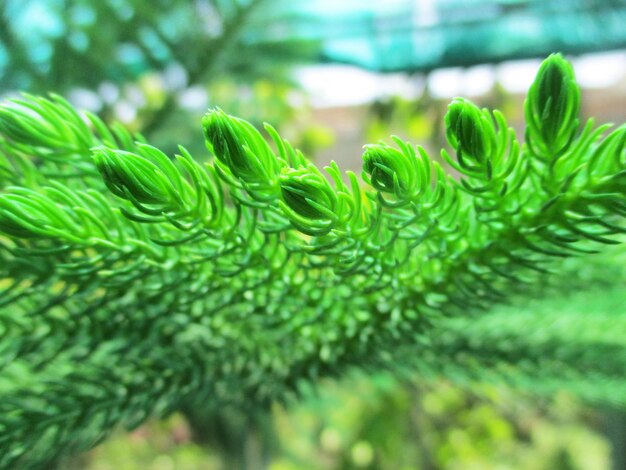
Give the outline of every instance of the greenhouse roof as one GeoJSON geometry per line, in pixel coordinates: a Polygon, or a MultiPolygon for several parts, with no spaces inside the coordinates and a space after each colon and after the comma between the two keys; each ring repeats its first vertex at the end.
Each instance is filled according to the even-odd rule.
{"type": "Polygon", "coordinates": [[[601,51],[626,47],[626,0],[387,0],[383,1],[335,0],[285,1],[261,13],[265,24],[260,41],[281,41],[291,39],[307,39],[319,41],[322,48],[321,61],[347,63],[378,71],[422,71],[444,66],[462,66],[513,59],[543,56],[556,51],[572,54],[601,51]]]}

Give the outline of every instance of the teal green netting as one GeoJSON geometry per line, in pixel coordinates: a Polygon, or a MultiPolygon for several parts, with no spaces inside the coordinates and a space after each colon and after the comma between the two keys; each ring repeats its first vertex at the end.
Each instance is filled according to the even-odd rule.
{"type": "Polygon", "coordinates": [[[258,18],[263,18],[266,27],[250,40],[259,41],[280,41],[296,38],[319,40],[322,44],[321,59],[330,62],[348,63],[379,71],[399,71],[426,70],[443,66],[459,66],[521,58],[542,56],[555,51],[573,54],[626,47],[626,0],[388,0],[370,1],[348,0],[323,0],[295,1],[283,0],[275,6],[260,11],[258,18]]]}
{"type": "Polygon", "coordinates": [[[163,70],[175,62],[190,70],[208,57],[241,61],[238,69],[253,69],[252,65],[267,64],[264,74],[272,75],[272,68],[283,56],[285,64],[295,59],[310,60],[312,52],[321,51],[314,57],[320,61],[348,63],[379,71],[422,71],[444,66],[467,65],[528,57],[543,57],[556,50],[568,54],[626,48],[626,0],[193,0],[104,0],[97,2],[89,0],[1,0],[0,5],[0,89],[29,89],[39,81],[39,89],[50,88],[50,83],[95,87],[105,79],[117,83],[135,79],[147,70],[163,70]],[[248,45],[246,50],[229,50],[234,39],[238,48],[248,45]]]}

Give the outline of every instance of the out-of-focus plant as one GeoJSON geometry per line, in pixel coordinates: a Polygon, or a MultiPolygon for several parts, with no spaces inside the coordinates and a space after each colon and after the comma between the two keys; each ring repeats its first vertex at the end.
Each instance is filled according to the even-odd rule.
{"type": "Polygon", "coordinates": [[[376,141],[387,138],[389,134],[394,132],[390,129],[402,129],[402,138],[423,142],[434,143],[439,137],[443,137],[442,133],[437,133],[437,128],[443,117],[447,103],[440,103],[429,96],[429,92],[426,87],[422,94],[414,99],[409,99],[399,96],[392,96],[379,99],[370,105],[365,124],[365,134],[368,141],[376,141]]]}
{"type": "MultiPolygon", "coordinates": [[[[445,128],[443,118],[447,111],[448,102],[444,99],[433,97],[427,82],[420,94],[414,98],[395,95],[380,98],[371,104],[368,108],[364,124],[364,132],[367,141],[378,141],[395,132],[399,134],[403,139],[420,142],[428,150],[435,150],[446,144],[445,128]]],[[[497,109],[503,112],[510,122],[517,123],[523,121],[523,113],[520,109],[521,99],[509,94],[497,81],[491,90],[481,97],[481,102],[490,109],[497,109]]]]}
{"type": "Polygon", "coordinates": [[[0,276],[3,280],[1,301],[0,458],[1,465],[45,465],[65,454],[94,446],[118,425],[133,428],[150,417],[195,404],[232,407],[250,415],[297,396],[322,377],[342,375],[352,368],[417,373],[424,377],[444,376],[459,383],[498,380],[544,394],[565,387],[585,399],[623,407],[626,389],[624,335],[624,315],[584,317],[579,329],[563,330],[545,317],[498,316],[490,310],[527,286],[542,281],[555,262],[621,242],[626,212],[626,128],[577,122],[578,94],[570,64],[557,54],[544,61],[525,104],[528,126],[524,143],[519,143],[500,112],[482,109],[465,99],[454,99],[444,120],[449,148],[441,157],[462,176],[454,180],[422,149],[400,140],[365,146],[363,185],[353,173],[342,174],[334,162],[323,173],[270,126],[265,129],[271,143],[250,123],[215,108],[202,119],[204,138],[215,159],[203,165],[182,146],[173,159],[120,126],[108,127],[93,114],[80,114],[60,98],[27,97],[0,106],[0,276]]]}
{"type": "MultiPolygon", "coordinates": [[[[447,469],[468,468],[526,470],[611,469],[609,444],[599,433],[606,431],[603,417],[583,406],[568,393],[544,394],[542,398],[503,387],[499,375],[480,379],[488,383],[470,382],[466,388],[448,381],[414,378],[409,370],[403,380],[384,375],[367,376],[356,374],[346,380],[324,384],[318,392],[303,403],[286,410],[280,406],[275,409],[276,430],[282,451],[276,453],[271,468],[286,470],[301,468],[314,469],[365,468],[447,469]]],[[[516,321],[520,330],[533,334],[549,335],[549,330],[581,336],[594,325],[611,324],[615,342],[625,332],[622,318],[624,314],[623,298],[626,279],[626,250],[620,245],[600,255],[566,260],[547,284],[533,287],[522,296],[510,299],[511,305],[498,308],[484,319],[485,331],[497,338],[500,325],[516,321]]],[[[452,318],[449,323],[443,322],[439,335],[445,335],[445,324],[453,325],[459,321],[452,318]]],[[[515,348],[515,332],[508,339],[511,350],[515,348]]],[[[467,328],[470,322],[461,319],[462,327],[467,328]]]]}
{"type": "MultiPolygon", "coordinates": [[[[318,48],[315,43],[299,40],[274,42],[264,39],[263,31],[271,26],[271,15],[265,14],[275,0],[213,0],[181,1],[111,0],[96,2],[84,0],[63,0],[51,2],[8,0],[0,3],[0,91],[26,90],[32,93],[54,92],[70,96],[99,112],[106,122],[110,114],[131,123],[134,129],[162,144],[167,142],[159,134],[176,122],[182,110],[181,101],[206,108],[206,85],[219,79],[248,84],[271,78],[276,85],[289,83],[289,67],[313,58],[318,48]]],[[[183,122],[188,126],[189,116],[182,114],[183,122]]]]}
{"type": "Polygon", "coordinates": [[[221,108],[236,116],[242,116],[257,128],[262,128],[265,122],[271,122],[290,143],[308,156],[314,155],[320,150],[331,146],[334,142],[334,135],[328,127],[313,123],[311,106],[305,92],[297,88],[291,83],[282,83],[264,79],[255,82],[247,86],[229,81],[220,81],[210,85],[209,93],[215,102],[219,100],[221,108]]]}
{"type": "Polygon", "coordinates": [[[469,392],[447,382],[422,383],[418,386],[402,386],[387,377],[349,379],[337,387],[326,387],[320,396],[287,413],[281,409],[276,412],[277,431],[284,449],[273,461],[272,468],[284,470],[307,469],[449,469],[466,468],[526,470],[571,469],[609,469],[609,447],[600,434],[586,426],[581,419],[584,415],[569,396],[561,394],[540,405],[533,399],[500,388],[484,387],[469,392]],[[559,465],[562,460],[569,462],[569,466],[559,465]]]}
{"type": "MultiPolygon", "coordinates": [[[[274,407],[271,420],[273,433],[272,445],[268,447],[250,440],[251,434],[240,436],[239,459],[234,461],[223,454],[223,447],[199,446],[190,439],[192,432],[180,415],[175,415],[164,422],[151,422],[130,433],[116,435],[91,452],[62,462],[67,470],[188,468],[209,470],[236,467],[247,460],[248,468],[260,466],[275,470],[392,469],[403,468],[409,470],[470,468],[524,470],[610,470],[609,446],[597,430],[597,418],[566,394],[560,393],[549,399],[542,400],[498,386],[479,386],[470,391],[443,380],[416,383],[400,382],[387,375],[362,376],[356,375],[338,382],[322,383],[316,394],[286,409],[280,406],[274,407]]],[[[232,421],[209,420],[221,437],[229,432],[232,421]]],[[[224,412],[219,418],[234,417],[224,412]]]]}

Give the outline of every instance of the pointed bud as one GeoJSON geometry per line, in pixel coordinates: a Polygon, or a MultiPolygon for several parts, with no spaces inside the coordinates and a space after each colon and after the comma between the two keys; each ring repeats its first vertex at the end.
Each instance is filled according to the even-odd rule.
{"type": "Polygon", "coordinates": [[[475,170],[485,167],[492,157],[492,153],[496,150],[496,134],[493,121],[487,112],[482,110],[468,100],[461,98],[455,98],[449,106],[445,117],[446,135],[448,142],[456,152],[459,163],[462,167],[475,170]]]}
{"type": "Polygon", "coordinates": [[[398,149],[384,144],[367,145],[363,154],[363,167],[364,171],[367,176],[366,181],[379,191],[387,193],[395,193],[399,198],[407,194],[408,190],[414,187],[414,180],[416,176],[407,159],[408,157],[398,149]]]}
{"type": "Polygon", "coordinates": [[[316,169],[306,168],[288,170],[280,176],[280,187],[282,195],[283,208],[290,219],[299,230],[310,235],[320,235],[329,231],[337,219],[336,214],[338,200],[337,195],[326,179],[316,169]]]}
{"type": "Polygon", "coordinates": [[[48,222],[44,214],[35,211],[23,201],[9,194],[0,194],[0,233],[17,238],[31,238],[37,236],[37,232],[32,229],[37,225],[43,225],[48,222]]]}
{"type": "Polygon", "coordinates": [[[72,217],[55,202],[42,195],[25,188],[12,188],[12,193],[0,194],[0,233],[17,238],[40,238],[55,237],[65,231],[75,236],[81,229],[74,224],[72,217]]]}
{"type": "Polygon", "coordinates": [[[529,91],[525,104],[525,110],[527,129],[526,139],[530,147],[542,157],[549,158],[556,156],[566,150],[578,129],[578,117],[580,110],[580,90],[576,82],[573,69],[570,63],[559,54],[553,54],[543,62],[529,91]]]}
{"type": "Polygon", "coordinates": [[[115,195],[125,199],[131,199],[142,204],[155,204],[162,205],[165,212],[176,208],[176,189],[170,180],[160,168],[149,160],[139,155],[124,151],[110,149],[105,147],[100,147],[93,150],[93,157],[97,168],[101,174],[108,189],[115,195]]]}
{"type": "Polygon", "coordinates": [[[263,137],[254,127],[245,121],[225,114],[222,110],[216,109],[208,112],[202,119],[203,130],[207,145],[214,153],[219,162],[229,169],[234,176],[243,181],[252,192],[272,192],[276,190],[277,177],[279,169],[278,161],[263,137]]]}
{"type": "Polygon", "coordinates": [[[280,185],[284,201],[287,206],[302,217],[313,219],[322,219],[329,218],[334,212],[337,202],[337,198],[336,194],[326,179],[318,173],[311,172],[307,169],[300,169],[296,170],[290,169],[280,177],[280,185]]]}

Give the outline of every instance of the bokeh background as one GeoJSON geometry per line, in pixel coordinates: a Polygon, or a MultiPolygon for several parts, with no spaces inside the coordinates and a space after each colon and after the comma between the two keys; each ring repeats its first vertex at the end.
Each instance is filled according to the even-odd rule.
{"type": "MultiPolygon", "coordinates": [[[[559,51],[571,59],[583,91],[583,114],[604,122],[624,123],[626,107],[626,1],[622,0],[290,0],[0,0],[0,96],[5,100],[23,93],[58,93],[109,122],[119,121],[172,155],[180,143],[202,158],[208,157],[198,122],[207,108],[217,106],[258,126],[267,121],[322,167],[335,159],[342,168],[359,172],[362,145],[395,135],[425,146],[434,156],[445,144],[442,120],[452,96],[467,96],[482,106],[501,109],[522,137],[524,95],[543,57],[559,51]]],[[[190,404],[165,420],[155,420],[129,433],[122,429],[95,450],[67,460],[62,466],[69,469],[332,469],[480,469],[579,470],[626,469],[626,419],[624,413],[549,387],[532,394],[511,388],[494,376],[479,383],[460,383],[448,372],[429,380],[409,371],[404,377],[354,371],[350,376],[314,386],[301,402],[274,406],[270,416],[232,409],[213,410],[190,404]]],[[[626,250],[615,247],[602,255],[564,262],[550,282],[500,308],[492,315],[527,314],[528,321],[571,328],[563,319],[626,313],[626,250]]],[[[613,335],[626,346],[626,331],[615,330],[613,335]]]]}

